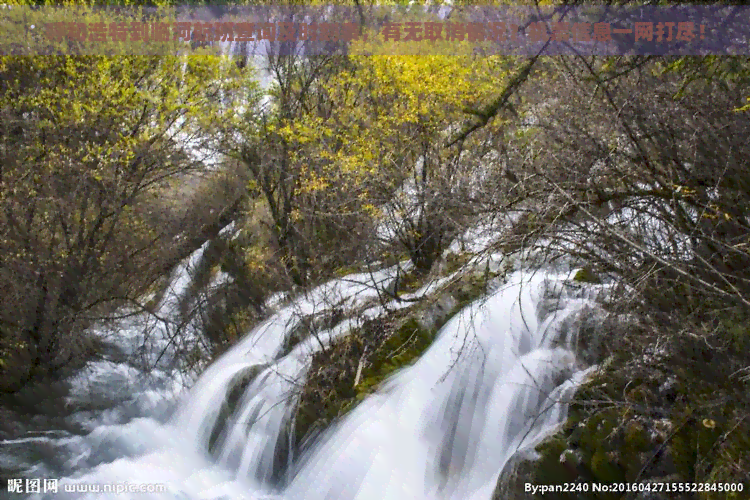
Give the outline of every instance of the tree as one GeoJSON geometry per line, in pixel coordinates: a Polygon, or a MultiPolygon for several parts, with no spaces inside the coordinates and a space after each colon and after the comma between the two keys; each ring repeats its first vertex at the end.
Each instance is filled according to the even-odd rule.
{"type": "Polygon", "coordinates": [[[513,62],[503,58],[472,56],[468,46],[458,47],[452,43],[450,48],[459,55],[451,56],[424,55],[419,51],[440,50],[415,43],[411,48],[416,55],[384,56],[367,54],[376,51],[383,53],[404,49],[380,38],[354,47],[353,54],[337,73],[318,85],[323,104],[306,113],[303,118],[279,129],[285,140],[306,145],[305,156],[310,159],[299,181],[302,190],[322,196],[336,189],[345,189],[349,194],[345,209],[368,213],[390,230],[407,250],[419,271],[428,271],[457,230],[473,214],[472,203],[476,166],[467,161],[465,141],[445,147],[448,136],[476,112],[508,74],[513,62]]]}
{"type": "Polygon", "coordinates": [[[161,182],[204,165],[198,154],[211,146],[213,125],[232,122],[233,109],[219,106],[221,91],[228,86],[230,67],[216,57],[94,57],[40,56],[31,58],[3,57],[0,61],[0,282],[6,296],[0,311],[0,346],[5,352],[7,374],[13,364],[21,381],[5,379],[11,388],[31,378],[61,369],[84,349],[83,326],[104,312],[108,303],[136,298],[162,271],[157,256],[163,236],[157,228],[146,226],[140,207],[161,182]]]}
{"type": "MultiPolygon", "coordinates": [[[[272,256],[266,256],[266,260],[282,261],[290,284],[303,285],[343,264],[357,253],[362,238],[358,238],[365,230],[362,217],[350,211],[350,217],[341,217],[343,211],[332,217],[328,206],[344,207],[340,203],[342,192],[331,188],[324,194],[310,190],[307,177],[312,171],[310,166],[315,162],[314,152],[302,136],[292,131],[314,127],[318,116],[331,114],[332,110],[322,91],[324,83],[348,64],[346,56],[326,55],[307,55],[304,44],[281,43],[277,45],[268,44],[260,70],[271,76],[272,83],[267,93],[266,105],[249,109],[241,131],[242,139],[233,146],[235,155],[246,167],[251,178],[249,189],[252,196],[262,199],[262,205],[268,212],[268,228],[273,237],[272,256]]],[[[295,22],[294,9],[286,11],[285,21],[295,22]]]]}
{"type": "MultiPolygon", "coordinates": [[[[750,290],[747,272],[748,256],[745,246],[748,235],[748,182],[745,164],[747,118],[740,109],[748,92],[747,64],[738,60],[625,58],[560,58],[553,69],[556,76],[553,86],[536,98],[546,103],[535,111],[536,125],[512,132],[525,141],[510,138],[508,164],[526,165],[524,188],[535,193],[535,205],[540,207],[538,222],[546,221],[560,251],[572,252],[599,265],[602,269],[624,277],[643,292],[657,292],[649,304],[672,308],[671,298],[660,297],[650,278],[658,277],[721,301],[729,300],[747,306],[750,290]],[[572,224],[561,233],[560,221],[572,224]]],[[[691,294],[681,294],[680,300],[688,300],[691,294]]],[[[540,81],[536,91],[546,84],[540,81]]]]}

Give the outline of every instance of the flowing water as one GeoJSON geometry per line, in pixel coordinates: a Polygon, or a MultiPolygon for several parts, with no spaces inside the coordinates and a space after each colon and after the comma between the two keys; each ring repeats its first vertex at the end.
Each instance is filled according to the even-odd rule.
{"type": "MultiPolygon", "coordinates": [[[[243,499],[314,500],[489,500],[503,466],[515,455],[533,455],[533,447],[565,418],[566,402],[585,373],[570,348],[575,345],[578,320],[593,303],[579,285],[571,284],[568,272],[517,270],[495,285],[494,290],[453,317],[440,331],[434,343],[416,363],[398,372],[340,421],[316,438],[300,457],[289,453],[280,467],[278,450],[288,448],[297,392],[309,366],[311,353],[356,326],[358,320],[347,320],[288,349],[288,338],[299,318],[334,304],[341,310],[360,310],[359,318],[381,315],[378,290],[395,278],[395,268],[337,279],[278,307],[276,312],[194,379],[173,377],[175,340],[168,321],[145,338],[138,322],[130,318],[112,341],[126,357],[95,362],[72,381],[68,401],[77,409],[64,418],[78,428],[0,440],[0,459],[6,460],[35,443],[42,443],[47,453],[33,455],[18,467],[26,477],[61,477],[58,495],[37,495],[33,498],[243,499]],[[83,492],[89,485],[156,484],[160,492],[111,494],[83,492]]],[[[163,317],[171,317],[189,283],[189,267],[200,258],[200,250],[177,272],[172,289],[158,309],[163,317]]],[[[188,330],[188,340],[200,337],[198,326],[188,330]]]]}

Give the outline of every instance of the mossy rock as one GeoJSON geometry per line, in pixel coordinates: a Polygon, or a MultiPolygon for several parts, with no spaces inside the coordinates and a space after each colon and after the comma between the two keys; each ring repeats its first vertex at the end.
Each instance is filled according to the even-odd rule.
{"type": "Polygon", "coordinates": [[[624,473],[615,462],[612,455],[601,448],[598,448],[591,457],[588,466],[594,477],[599,482],[608,483],[621,482],[626,478],[624,473]]]}
{"type": "Polygon", "coordinates": [[[313,357],[307,380],[301,392],[295,419],[295,444],[298,448],[305,438],[328,426],[331,422],[342,415],[350,400],[356,397],[354,382],[358,363],[365,352],[366,338],[363,332],[356,331],[335,342],[329,348],[316,353],[313,357]]]}
{"type": "MultiPolygon", "coordinates": [[[[744,492],[705,492],[689,497],[710,500],[746,498],[750,487],[750,421],[747,417],[750,407],[747,383],[738,375],[750,362],[748,352],[744,351],[744,340],[749,330],[743,316],[739,314],[711,323],[711,339],[694,334],[686,335],[673,331],[667,335],[661,325],[655,330],[629,329],[625,341],[614,343],[608,360],[579,388],[569,409],[567,420],[558,432],[537,448],[542,457],[535,465],[536,482],[564,481],[568,472],[556,462],[563,457],[575,457],[577,479],[589,482],[632,481],[720,483],[744,483],[744,492]]],[[[637,495],[601,496],[597,498],[636,499],[637,495]]]]}
{"type": "Polygon", "coordinates": [[[232,415],[235,413],[239,401],[247,388],[252,382],[268,365],[254,365],[236,377],[232,384],[232,387],[222,403],[216,425],[215,425],[209,438],[209,444],[208,448],[211,453],[215,452],[220,437],[232,415]]]}
{"type": "Polygon", "coordinates": [[[335,277],[341,278],[346,276],[355,274],[363,272],[363,268],[361,264],[352,264],[344,266],[338,267],[333,273],[335,277]]]}
{"type": "Polygon", "coordinates": [[[300,446],[318,432],[353,409],[360,402],[379,388],[382,382],[399,370],[413,364],[430,347],[438,331],[461,307],[456,307],[448,314],[441,316],[432,329],[423,327],[419,320],[421,312],[420,305],[396,311],[387,316],[366,321],[364,325],[333,343],[331,347],[314,355],[308,378],[301,394],[295,422],[295,443],[300,446]],[[354,384],[360,363],[362,367],[359,380],[354,384]]]}
{"type": "Polygon", "coordinates": [[[574,281],[582,283],[597,284],[601,284],[602,282],[600,277],[589,267],[585,266],[577,271],[573,278],[574,281]]]}
{"type": "Polygon", "coordinates": [[[460,279],[456,285],[449,287],[450,293],[455,297],[458,302],[458,307],[462,308],[486,294],[488,287],[488,280],[494,276],[485,276],[485,274],[477,272],[465,275],[460,279]]]}
{"type": "Polygon", "coordinates": [[[380,383],[396,371],[413,363],[429,347],[434,337],[435,330],[431,331],[424,329],[415,317],[409,317],[400,324],[371,359],[369,366],[363,369],[361,381],[356,388],[356,397],[359,402],[379,387],[380,383]]]}
{"type": "Polygon", "coordinates": [[[399,276],[397,292],[399,294],[406,294],[415,292],[425,285],[427,280],[428,275],[415,270],[413,270],[399,276]]]}
{"type": "Polygon", "coordinates": [[[457,271],[463,267],[471,260],[472,256],[470,253],[448,253],[445,257],[445,265],[444,269],[445,273],[449,274],[453,273],[457,271]]]}
{"type": "Polygon", "coordinates": [[[376,391],[382,382],[396,371],[413,363],[432,343],[436,330],[427,330],[421,327],[415,316],[416,310],[398,311],[387,317],[368,321],[359,329],[338,340],[329,348],[314,355],[308,379],[302,391],[296,417],[295,440],[298,446],[316,433],[347,413],[366,397],[376,391]],[[362,364],[360,379],[355,387],[355,382],[360,363],[362,364]]]}
{"type": "Polygon", "coordinates": [[[561,484],[572,481],[576,478],[575,471],[568,464],[573,461],[572,457],[568,458],[567,452],[569,449],[568,441],[561,435],[556,435],[539,445],[536,449],[540,456],[534,467],[534,482],[538,484],[561,484]],[[566,459],[562,460],[564,454],[566,459]]]}

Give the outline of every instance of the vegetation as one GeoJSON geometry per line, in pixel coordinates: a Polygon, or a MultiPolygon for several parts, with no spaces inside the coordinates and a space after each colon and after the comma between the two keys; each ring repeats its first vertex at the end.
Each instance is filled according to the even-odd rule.
{"type": "MultiPolygon", "coordinates": [[[[465,253],[442,259],[452,240],[488,217],[514,216],[512,224],[486,252],[519,253],[534,251],[548,263],[565,257],[578,267],[574,281],[613,283],[608,310],[633,316],[635,325],[606,342],[591,362],[609,361],[579,393],[565,428],[540,448],[541,462],[527,471],[537,484],[568,480],[627,481],[670,478],[679,482],[748,481],[750,266],[750,108],[750,60],[745,57],[562,56],[558,57],[485,57],[467,44],[450,43],[451,56],[429,55],[418,42],[398,45],[403,55],[371,55],[396,48],[369,30],[380,15],[369,2],[355,2],[369,38],[356,42],[346,54],[303,57],[271,46],[257,69],[271,75],[270,87],[260,90],[256,67],[219,56],[2,56],[0,63],[0,392],[15,392],[26,384],[80,365],[95,348],[85,329],[125,303],[153,309],[144,296],[157,290],[176,263],[207,240],[213,240],[184,303],[206,315],[215,355],[228,347],[265,314],[266,299],[274,292],[301,292],[343,271],[397,263],[404,254],[413,265],[387,299],[402,300],[436,273],[457,271],[473,257],[465,253]],[[235,278],[232,286],[200,295],[220,269],[235,278]],[[218,239],[219,230],[234,221],[235,233],[218,239]]],[[[425,327],[415,317],[420,304],[370,323],[314,357],[311,380],[302,390],[296,439],[342,415],[397,369],[414,361],[430,345],[438,326],[425,327]]],[[[459,308],[484,293],[489,270],[484,275],[468,273],[451,293],[459,308]]],[[[310,319],[286,348],[323,323],[336,323],[342,314],[310,319]]],[[[428,19],[436,13],[403,5],[392,16],[428,19]]]]}
{"type": "MultiPolygon", "coordinates": [[[[747,408],[742,386],[738,384],[736,366],[747,364],[747,357],[738,359],[736,351],[723,348],[713,349],[697,336],[678,334],[670,336],[661,352],[649,345],[645,356],[635,356],[624,346],[616,348],[611,361],[580,389],[571,407],[570,415],[560,433],[537,448],[541,455],[539,462],[517,477],[516,481],[530,480],[553,484],[575,481],[607,483],[649,481],[709,483],[709,489],[696,495],[703,499],[745,498],[743,493],[718,491],[713,484],[730,483],[748,485],[746,471],[748,440],[747,408]]],[[[622,498],[622,493],[601,496],[601,498],[622,498]]],[[[553,494],[552,498],[570,498],[569,494],[553,494]]],[[[510,489],[520,489],[523,485],[511,483],[510,489]]],[[[583,492],[573,498],[591,498],[583,492]]],[[[695,498],[689,494],[684,494],[684,498],[695,498]]],[[[727,332],[717,332],[719,338],[727,332]]]]}
{"type": "Polygon", "coordinates": [[[188,151],[183,139],[193,137],[198,146],[208,146],[213,139],[204,124],[224,120],[226,111],[214,104],[221,85],[205,85],[209,81],[216,81],[223,70],[219,60],[197,57],[185,62],[176,57],[19,57],[5,56],[0,61],[1,128],[0,213],[0,281],[6,293],[0,315],[3,348],[20,382],[60,368],[76,356],[81,328],[109,304],[135,299],[165,270],[161,243],[176,235],[162,232],[149,216],[154,207],[151,200],[165,182],[187,173],[202,165],[188,151]]]}
{"type": "Polygon", "coordinates": [[[470,302],[479,298],[485,293],[487,284],[485,276],[470,273],[450,283],[431,298],[434,303],[443,302],[454,305],[449,310],[433,309],[426,303],[399,310],[373,320],[364,320],[363,325],[336,342],[329,348],[314,354],[309,376],[300,395],[300,401],[295,424],[295,439],[298,446],[304,446],[304,438],[311,438],[338,418],[343,416],[374,391],[395,372],[414,363],[432,343],[439,329],[470,302]]]}
{"type": "MultiPolygon", "coordinates": [[[[750,408],[746,392],[748,360],[745,329],[748,293],[745,241],[748,237],[746,142],[748,119],[743,104],[748,88],[747,58],[636,58],[564,58],[541,61],[556,77],[548,95],[540,86],[534,90],[536,125],[509,132],[510,141],[511,163],[526,165],[514,174],[519,192],[540,193],[533,205],[541,209],[536,219],[544,222],[524,239],[524,247],[539,247],[548,260],[564,254],[580,257],[586,264],[575,276],[576,281],[598,281],[604,276],[615,277],[617,286],[608,306],[614,312],[637,313],[640,326],[613,334],[607,349],[610,362],[580,391],[563,431],[539,448],[543,458],[536,466],[517,465],[521,480],[544,483],[570,481],[671,481],[714,482],[715,478],[747,484],[746,429],[750,408]]],[[[698,498],[732,498],[732,494],[708,491],[698,498]]],[[[632,498],[620,493],[605,498],[632,498]]]]}

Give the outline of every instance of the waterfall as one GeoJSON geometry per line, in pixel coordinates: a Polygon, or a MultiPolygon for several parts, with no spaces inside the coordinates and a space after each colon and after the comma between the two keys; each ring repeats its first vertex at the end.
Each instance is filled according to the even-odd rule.
{"type": "Polygon", "coordinates": [[[533,455],[533,448],[565,419],[567,402],[586,371],[579,366],[571,348],[576,342],[576,317],[593,303],[569,283],[570,273],[515,271],[491,293],[457,313],[439,332],[431,347],[413,364],[397,372],[339,422],[335,423],[298,457],[289,456],[285,478],[281,482],[272,480],[279,446],[283,446],[294,413],[297,392],[306,375],[313,352],[358,325],[352,318],[299,343],[287,353],[284,346],[299,317],[320,311],[324,304],[365,311],[362,315],[372,317],[382,313],[375,284],[383,288],[395,277],[395,268],[349,276],[327,283],[286,304],[207,368],[184,395],[168,420],[145,416],[129,422],[99,425],[77,445],[90,448],[86,459],[61,484],[60,498],[108,498],[102,493],[64,492],[62,486],[77,487],[86,483],[147,483],[164,485],[166,491],[138,494],[139,498],[161,499],[394,500],[489,500],[504,465],[514,456],[533,455]]]}
{"type": "Polygon", "coordinates": [[[544,306],[544,292],[565,277],[518,273],[511,276],[510,281],[486,299],[463,310],[442,328],[433,346],[413,365],[393,377],[381,391],[365,401],[328,434],[322,443],[310,453],[285,493],[288,499],[325,500],[337,498],[357,500],[380,499],[489,499],[502,467],[515,452],[530,449],[564,418],[566,398],[584,372],[578,372],[573,354],[565,348],[552,346],[562,335],[567,346],[575,337],[559,328],[588,301],[580,299],[557,302],[557,310],[544,306]]]}

